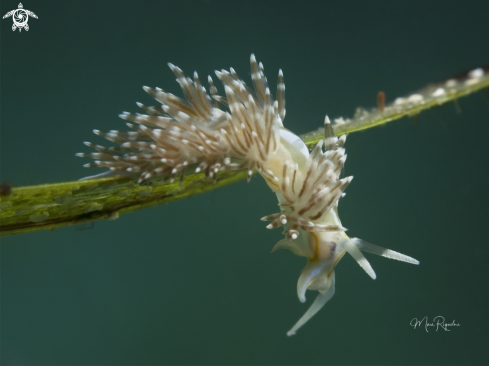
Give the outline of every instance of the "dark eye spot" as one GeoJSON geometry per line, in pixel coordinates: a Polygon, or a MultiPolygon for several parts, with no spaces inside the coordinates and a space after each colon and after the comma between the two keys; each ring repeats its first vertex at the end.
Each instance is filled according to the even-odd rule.
{"type": "Polygon", "coordinates": [[[333,254],[335,252],[336,248],[336,244],[335,242],[331,242],[331,246],[330,253],[333,254]]]}

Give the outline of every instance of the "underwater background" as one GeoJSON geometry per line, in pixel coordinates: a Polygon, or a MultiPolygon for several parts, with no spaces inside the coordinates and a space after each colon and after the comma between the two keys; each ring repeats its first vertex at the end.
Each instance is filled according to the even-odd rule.
{"type": "MultiPolygon", "coordinates": [[[[1,238],[1,363],[7,365],[83,365],[248,364],[431,364],[487,364],[489,358],[488,305],[489,253],[487,230],[489,223],[489,93],[485,90],[447,105],[379,127],[348,136],[346,174],[355,176],[338,208],[348,234],[417,258],[422,264],[415,266],[366,254],[378,277],[373,282],[348,254],[336,268],[336,293],[333,299],[292,338],[285,334],[304,312],[317,294],[308,291],[306,305],[297,300],[296,283],[305,260],[283,251],[270,255],[271,247],[282,238],[281,230],[267,230],[259,218],[276,211],[276,199],[260,176],[201,195],[121,216],[118,220],[1,238]],[[461,325],[449,331],[411,327],[411,320],[427,316],[431,322],[436,315],[461,325]]],[[[89,160],[75,157],[75,153],[89,151],[81,142],[106,143],[91,130],[127,129],[118,115],[121,111],[139,112],[135,101],[154,106],[153,99],[141,89],[144,84],[182,95],[167,62],[180,66],[189,76],[196,69],[202,79],[216,70],[233,68],[250,85],[249,58],[252,52],[263,65],[274,94],[279,67],[283,69],[286,87],[287,115],[283,124],[296,133],[307,133],[323,125],[324,115],[351,117],[357,106],[374,107],[378,90],[385,91],[388,102],[422,87],[489,63],[489,1],[108,1],[24,1],[23,6],[39,17],[29,19],[29,31],[12,31],[12,17],[1,20],[1,181],[20,186],[75,180],[103,170],[81,166],[89,160]]],[[[1,0],[1,16],[18,6],[17,0],[1,0]]]]}

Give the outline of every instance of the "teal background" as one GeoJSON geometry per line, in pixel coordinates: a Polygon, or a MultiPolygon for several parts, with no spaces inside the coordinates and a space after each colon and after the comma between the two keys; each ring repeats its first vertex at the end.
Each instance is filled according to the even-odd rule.
{"type": "MultiPolygon", "coordinates": [[[[459,100],[460,114],[453,103],[422,113],[416,126],[410,117],[348,137],[346,173],[355,177],[340,205],[340,215],[350,234],[419,259],[420,267],[367,255],[378,277],[373,282],[348,255],[336,269],[336,296],[291,339],[285,335],[316,295],[309,291],[307,306],[297,301],[296,282],[305,260],[283,251],[270,256],[271,247],[281,238],[280,230],[269,231],[258,218],[276,211],[276,200],[260,177],[188,199],[126,215],[113,222],[97,221],[92,230],[75,227],[1,238],[1,364],[9,365],[324,364],[487,364],[489,359],[488,274],[489,98],[481,92],[459,100]],[[439,316],[461,325],[449,332],[411,328],[410,319],[439,316]]],[[[30,31],[11,32],[12,18],[1,20],[1,180],[17,186],[74,180],[101,171],[81,168],[87,159],[76,158],[74,153],[88,150],[81,141],[105,142],[90,130],[126,129],[117,113],[137,110],[136,101],[151,105],[153,100],[140,88],[144,85],[157,86],[181,95],[167,62],[180,66],[189,76],[196,69],[202,79],[216,69],[233,67],[249,83],[249,57],[252,52],[263,62],[269,82],[275,86],[278,69],[283,68],[287,90],[287,115],[284,124],[298,134],[321,127],[326,112],[330,117],[351,116],[357,106],[373,107],[377,91],[384,90],[389,101],[431,83],[489,63],[489,1],[480,1],[72,1],[24,1],[23,6],[40,17],[29,21],[30,31]]],[[[1,15],[17,7],[17,1],[1,0],[1,15]]]]}

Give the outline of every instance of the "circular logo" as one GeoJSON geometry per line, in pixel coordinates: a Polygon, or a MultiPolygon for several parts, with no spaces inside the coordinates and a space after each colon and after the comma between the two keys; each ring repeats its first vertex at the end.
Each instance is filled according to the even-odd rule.
{"type": "Polygon", "coordinates": [[[21,28],[25,26],[27,24],[28,20],[28,15],[25,9],[16,9],[13,14],[12,16],[14,24],[18,27],[21,28]]]}

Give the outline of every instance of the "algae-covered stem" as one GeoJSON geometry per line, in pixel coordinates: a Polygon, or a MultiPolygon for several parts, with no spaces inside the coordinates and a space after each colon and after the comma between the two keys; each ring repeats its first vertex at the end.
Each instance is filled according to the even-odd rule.
{"type": "MultiPolygon", "coordinates": [[[[69,225],[75,225],[90,221],[114,217],[115,213],[122,214],[187,197],[244,179],[248,175],[242,171],[220,172],[215,185],[211,184],[202,179],[202,174],[187,174],[181,186],[176,183],[167,183],[162,186],[155,182],[151,183],[152,191],[143,197],[139,192],[145,189],[129,178],[98,178],[94,180],[69,182],[25,187],[12,187],[7,183],[2,191],[9,192],[9,194],[0,195],[0,235],[10,235],[42,230],[50,230],[69,225]],[[43,221],[33,222],[29,219],[32,215],[41,214],[47,210],[49,215],[43,221]],[[102,206],[99,211],[86,212],[93,201],[102,206]]],[[[349,119],[337,118],[334,129],[337,136],[370,128],[407,116],[417,115],[427,109],[438,106],[475,92],[489,86],[489,67],[484,67],[463,73],[440,83],[430,85],[403,98],[397,98],[385,107],[383,113],[375,109],[370,110],[358,109],[353,118],[349,119]]],[[[300,136],[310,150],[325,135],[322,127],[316,131],[300,136]]],[[[217,97],[217,89],[211,85],[210,91],[217,97]]],[[[217,106],[217,101],[214,97],[213,106],[217,106]]]]}

